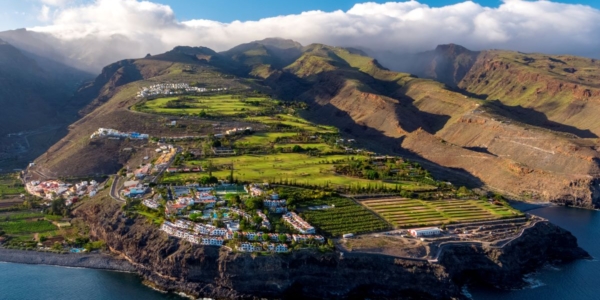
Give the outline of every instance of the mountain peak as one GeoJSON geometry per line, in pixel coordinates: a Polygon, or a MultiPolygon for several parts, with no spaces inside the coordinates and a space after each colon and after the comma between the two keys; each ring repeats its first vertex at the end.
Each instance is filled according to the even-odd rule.
{"type": "Polygon", "coordinates": [[[172,50],[168,52],[175,53],[179,53],[189,55],[213,55],[217,54],[215,51],[209,48],[200,46],[199,47],[181,46],[177,46],[172,50]]]}
{"type": "Polygon", "coordinates": [[[276,47],[276,48],[285,49],[295,48],[297,49],[302,48],[301,44],[293,40],[289,39],[285,39],[277,37],[272,37],[274,38],[266,38],[262,40],[258,40],[253,42],[262,45],[276,47]]]}
{"type": "Polygon", "coordinates": [[[449,44],[442,44],[437,46],[435,50],[436,55],[437,54],[444,54],[450,56],[455,56],[466,53],[469,53],[474,52],[460,45],[451,43],[449,44]]]}

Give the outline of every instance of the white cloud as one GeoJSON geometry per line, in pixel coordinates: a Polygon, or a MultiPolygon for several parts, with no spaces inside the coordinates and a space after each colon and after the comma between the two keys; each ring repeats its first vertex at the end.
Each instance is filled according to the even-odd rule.
{"type": "Polygon", "coordinates": [[[53,6],[64,6],[73,1],[71,0],[40,0],[40,2],[46,5],[53,6]]]}
{"type": "Polygon", "coordinates": [[[48,6],[44,5],[43,5],[40,10],[38,17],[39,20],[45,22],[50,20],[50,9],[48,6]]]}
{"type": "MultiPolygon", "coordinates": [[[[171,7],[146,1],[128,0],[97,0],[90,4],[59,8],[52,18],[50,25],[32,28],[32,30],[51,33],[78,52],[71,55],[88,61],[94,68],[122,58],[140,57],[146,54],[163,52],[178,45],[204,46],[219,50],[225,50],[238,44],[268,37],[280,37],[293,39],[307,45],[315,42],[343,46],[360,46],[380,50],[390,50],[398,52],[429,50],[442,43],[457,43],[473,49],[503,48],[528,52],[565,53],[592,56],[600,55],[600,11],[587,6],[566,4],[548,1],[505,0],[498,8],[485,7],[471,1],[440,7],[431,7],[416,1],[357,4],[349,10],[332,12],[312,11],[294,15],[280,16],[253,21],[224,23],[210,20],[195,20],[179,22],[171,7]]],[[[60,0],[42,0],[58,4],[64,2],[60,0]]]]}

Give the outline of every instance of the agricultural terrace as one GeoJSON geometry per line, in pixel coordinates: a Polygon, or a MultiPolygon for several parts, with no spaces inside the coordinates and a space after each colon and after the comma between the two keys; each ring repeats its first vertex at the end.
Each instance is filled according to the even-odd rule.
{"type": "Polygon", "coordinates": [[[58,228],[49,221],[44,219],[45,215],[39,212],[23,211],[18,211],[14,212],[8,212],[0,213],[0,240],[7,239],[6,247],[27,247],[25,248],[35,247],[37,243],[34,239],[36,237],[54,237],[59,233],[58,228]]]}
{"type": "Polygon", "coordinates": [[[302,212],[301,215],[311,224],[319,229],[322,234],[330,236],[341,236],[347,233],[352,233],[357,234],[385,230],[391,228],[388,224],[372,212],[348,198],[336,197],[327,198],[304,201],[299,207],[302,212]]]}
{"type": "Polygon", "coordinates": [[[24,187],[20,180],[17,178],[17,174],[2,174],[0,177],[0,198],[7,196],[16,196],[25,193],[24,187]]]}
{"type": "Polygon", "coordinates": [[[251,115],[260,115],[274,112],[279,102],[266,97],[248,97],[240,95],[213,95],[211,96],[182,96],[166,97],[148,100],[133,106],[133,110],[149,113],[175,115],[194,115],[202,117],[216,117],[220,116],[231,117],[235,117],[251,115]]]}
{"type": "Polygon", "coordinates": [[[338,131],[336,127],[332,126],[318,125],[310,122],[300,117],[295,116],[291,115],[282,114],[278,114],[273,116],[264,116],[250,117],[246,118],[247,121],[251,121],[265,124],[274,127],[286,127],[291,129],[295,129],[301,131],[315,133],[337,133],[338,131]]]}
{"type": "Polygon", "coordinates": [[[396,227],[402,228],[407,227],[436,225],[453,223],[470,222],[496,219],[518,217],[524,214],[502,203],[493,204],[483,200],[424,200],[400,198],[388,198],[386,199],[373,199],[360,201],[361,203],[378,214],[396,227]]]}
{"type": "MultiPolygon", "coordinates": [[[[213,168],[212,175],[220,179],[226,179],[230,176],[232,167],[235,180],[247,182],[259,182],[286,183],[294,185],[349,188],[354,187],[385,187],[392,190],[397,189],[415,191],[436,190],[435,186],[409,181],[389,181],[373,180],[339,175],[334,172],[334,165],[355,160],[367,159],[365,156],[353,155],[334,155],[318,157],[299,153],[280,153],[269,155],[246,155],[191,161],[186,162],[186,165],[208,167],[210,162],[213,168]]],[[[175,173],[164,175],[161,182],[165,184],[195,182],[207,174],[197,173],[175,173]]]]}

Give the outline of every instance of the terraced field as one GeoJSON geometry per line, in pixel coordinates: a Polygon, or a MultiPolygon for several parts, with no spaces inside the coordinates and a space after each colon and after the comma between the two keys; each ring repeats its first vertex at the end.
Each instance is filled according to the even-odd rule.
{"type": "Polygon", "coordinates": [[[349,199],[337,197],[335,198],[319,199],[301,203],[303,207],[327,205],[336,207],[320,210],[305,210],[302,214],[307,221],[318,229],[322,234],[330,236],[340,236],[347,233],[352,233],[356,234],[384,230],[390,227],[387,223],[362,206],[349,199]]]}
{"type": "Polygon", "coordinates": [[[485,201],[479,200],[437,200],[433,201],[413,199],[397,198],[390,198],[386,199],[374,199],[361,201],[361,203],[381,216],[396,227],[407,227],[435,225],[454,223],[478,221],[522,216],[522,213],[508,206],[491,204],[485,201]]]}

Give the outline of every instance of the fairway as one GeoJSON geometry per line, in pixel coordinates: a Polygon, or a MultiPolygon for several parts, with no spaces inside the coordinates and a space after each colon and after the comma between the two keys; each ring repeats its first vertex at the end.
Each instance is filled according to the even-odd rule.
{"type": "Polygon", "coordinates": [[[270,144],[275,143],[276,138],[289,138],[297,136],[298,134],[294,132],[259,132],[249,136],[245,136],[242,138],[236,141],[235,145],[238,147],[253,147],[266,146],[270,144]]]}
{"type": "MultiPolygon", "coordinates": [[[[233,165],[235,178],[240,181],[257,182],[276,182],[280,180],[294,181],[298,184],[311,185],[328,185],[332,187],[340,186],[345,187],[352,185],[368,186],[383,185],[391,189],[398,187],[407,190],[415,191],[436,189],[435,187],[415,182],[404,181],[393,183],[338,175],[333,172],[333,167],[335,163],[353,159],[358,160],[366,157],[358,155],[331,155],[319,157],[296,153],[283,153],[270,155],[245,155],[232,157],[216,158],[210,160],[214,168],[222,166],[221,170],[213,171],[213,175],[220,179],[226,179],[230,174],[229,166],[233,165]]],[[[164,175],[162,182],[167,184],[180,182],[195,181],[207,174],[203,173],[174,173],[164,175]]],[[[189,161],[187,165],[208,165],[208,160],[189,161]]]]}
{"type": "Polygon", "coordinates": [[[135,110],[149,113],[153,113],[177,115],[198,115],[202,112],[209,116],[244,116],[248,114],[254,114],[267,111],[270,108],[275,106],[277,103],[269,98],[261,97],[249,97],[242,100],[240,96],[234,95],[216,95],[212,96],[185,96],[186,98],[181,101],[179,96],[161,98],[150,100],[134,107],[135,110]]]}
{"type": "Polygon", "coordinates": [[[281,124],[289,126],[297,129],[303,131],[317,133],[337,133],[337,128],[332,126],[318,125],[310,122],[302,118],[294,116],[282,114],[278,114],[274,116],[267,116],[249,117],[245,120],[252,121],[262,123],[268,125],[272,125],[281,124]]]}
{"type": "Polygon", "coordinates": [[[378,214],[396,227],[407,227],[436,225],[454,223],[479,221],[522,216],[521,213],[507,206],[490,204],[486,201],[478,200],[424,200],[400,198],[390,198],[386,199],[374,199],[361,201],[361,203],[378,214]]]}

